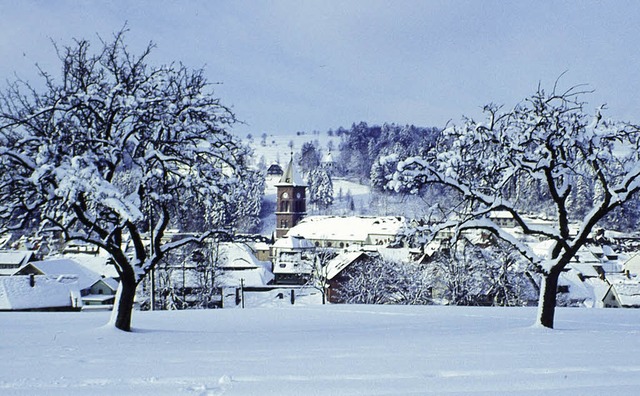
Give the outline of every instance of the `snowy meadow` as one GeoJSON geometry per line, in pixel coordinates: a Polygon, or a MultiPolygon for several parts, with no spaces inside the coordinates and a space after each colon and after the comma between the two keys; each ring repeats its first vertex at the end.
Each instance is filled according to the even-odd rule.
{"type": "Polygon", "coordinates": [[[508,395],[636,395],[640,384],[640,323],[637,310],[558,309],[556,330],[532,327],[536,308],[469,308],[465,307],[328,305],[306,307],[147,312],[134,312],[134,333],[124,333],[105,326],[109,312],[59,313],[2,313],[2,365],[0,369],[0,395],[110,395],[114,394],[195,395],[408,395],[442,394],[508,395]]]}

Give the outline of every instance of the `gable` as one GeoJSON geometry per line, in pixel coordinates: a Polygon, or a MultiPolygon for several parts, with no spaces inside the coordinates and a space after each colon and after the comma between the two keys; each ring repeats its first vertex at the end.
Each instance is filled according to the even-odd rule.
{"type": "Polygon", "coordinates": [[[604,307],[608,308],[611,307],[619,307],[620,303],[617,297],[615,290],[612,286],[609,286],[609,287],[602,299],[602,303],[604,307]]]}
{"type": "Polygon", "coordinates": [[[90,288],[89,294],[94,295],[113,295],[116,293],[119,283],[112,278],[105,278],[97,280],[90,288]]]}

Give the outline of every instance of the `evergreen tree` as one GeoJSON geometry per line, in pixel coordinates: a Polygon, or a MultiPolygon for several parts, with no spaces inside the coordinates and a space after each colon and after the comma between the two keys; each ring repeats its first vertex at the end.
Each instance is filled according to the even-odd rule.
{"type": "Polygon", "coordinates": [[[308,183],[309,183],[309,202],[321,209],[325,209],[333,204],[333,184],[329,173],[323,168],[318,168],[310,172],[308,183]]]}
{"type": "Polygon", "coordinates": [[[309,174],[313,170],[320,166],[321,158],[321,154],[317,149],[315,144],[311,142],[307,142],[302,145],[300,154],[300,158],[298,163],[303,174],[309,174]]]}

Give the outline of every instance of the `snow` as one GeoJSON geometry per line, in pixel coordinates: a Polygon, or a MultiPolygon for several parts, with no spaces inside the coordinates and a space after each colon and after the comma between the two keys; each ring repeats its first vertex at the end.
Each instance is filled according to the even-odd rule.
{"type": "Polygon", "coordinates": [[[0,364],[0,393],[7,395],[112,395],[401,395],[414,394],[537,395],[635,395],[640,385],[639,324],[636,310],[559,308],[557,314],[557,329],[552,331],[531,326],[536,308],[488,308],[466,307],[327,305],[253,309],[134,312],[134,333],[123,333],[103,326],[109,318],[109,312],[57,313],[3,313],[0,330],[3,335],[2,352],[5,357],[0,364]]]}

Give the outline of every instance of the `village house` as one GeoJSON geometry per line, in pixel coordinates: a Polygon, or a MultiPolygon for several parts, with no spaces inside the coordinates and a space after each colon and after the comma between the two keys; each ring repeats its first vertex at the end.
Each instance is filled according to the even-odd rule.
{"type": "Polygon", "coordinates": [[[84,305],[92,306],[99,305],[113,305],[118,285],[118,281],[112,278],[106,278],[82,265],[74,260],[66,258],[57,258],[48,260],[32,262],[20,269],[15,275],[40,275],[54,277],[65,277],[76,280],[76,286],[78,289],[84,305]]]}
{"type": "Polygon", "coordinates": [[[273,272],[275,284],[294,284],[301,285],[307,283],[312,274],[313,270],[315,255],[315,246],[309,241],[302,237],[296,236],[287,236],[276,241],[272,248],[273,254],[273,272]]]}
{"type": "Polygon", "coordinates": [[[363,251],[353,251],[340,253],[326,264],[326,281],[327,285],[326,296],[327,300],[331,303],[339,303],[343,302],[340,293],[342,286],[349,276],[350,270],[358,264],[371,259],[371,253],[367,253],[363,251]]]}
{"type": "Polygon", "coordinates": [[[284,172],[281,166],[277,163],[273,163],[268,167],[267,172],[267,176],[282,176],[284,172]]]}
{"type": "Polygon", "coordinates": [[[82,297],[83,303],[83,309],[89,309],[97,307],[112,307],[115,301],[115,297],[119,283],[119,282],[112,278],[101,278],[94,282],[88,290],[88,293],[82,297]]]}
{"type": "Polygon", "coordinates": [[[636,276],[632,276],[628,274],[612,274],[607,277],[607,280],[610,285],[610,289],[603,299],[604,306],[618,308],[616,307],[629,308],[640,308],[640,281],[636,276]]]}
{"type": "Polygon", "coordinates": [[[240,287],[241,285],[249,287],[258,287],[266,285],[273,280],[273,275],[271,269],[271,262],[268,260],[259,260],[255,255],[251,248],[245,244],[239,243],[224,243],[220,245],[220,262],[219,267],[221,271],[216,284],[221,287],[240,287]]]}

